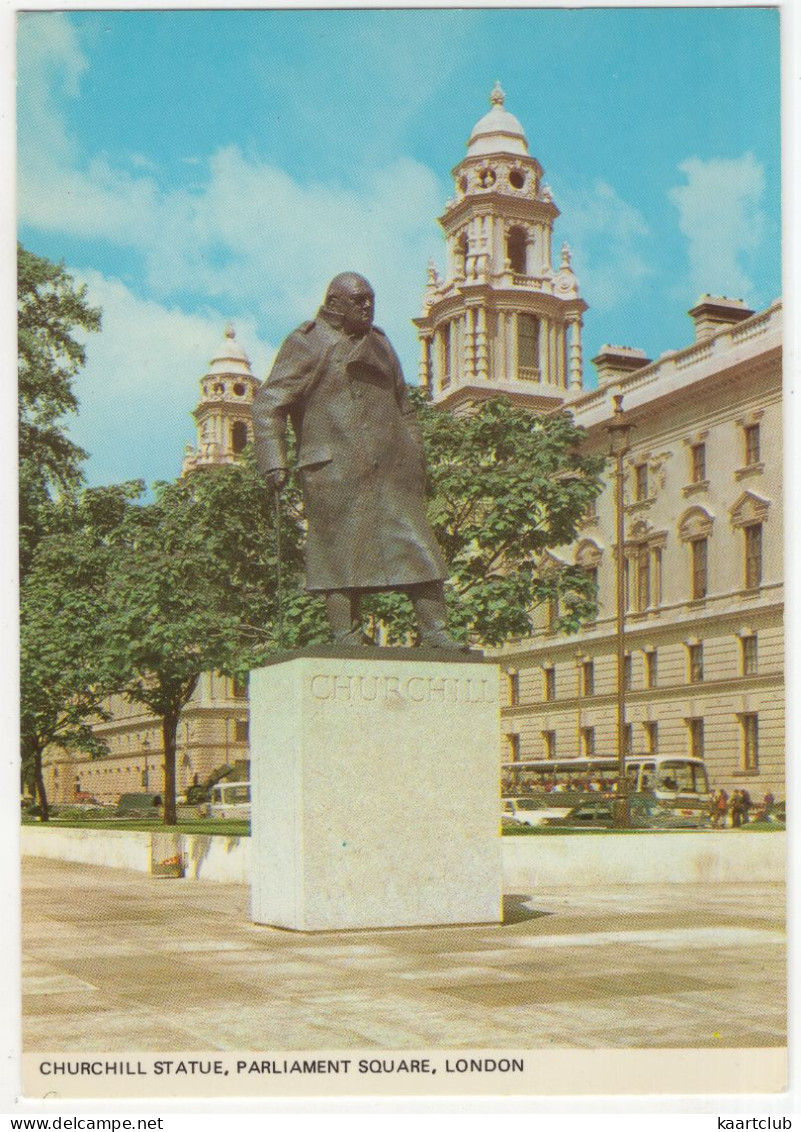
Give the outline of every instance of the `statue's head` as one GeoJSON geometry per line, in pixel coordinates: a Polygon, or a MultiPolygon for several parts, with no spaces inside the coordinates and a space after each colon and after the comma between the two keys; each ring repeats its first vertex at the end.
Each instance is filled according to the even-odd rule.
{"type": "Polygon", "coordinates": [[[373,322],[375,298],[374,292],[369,282],[359,274],[347,271],[334,277],[328,287],[325,299],[325,307],[342,317],[344,329],[350,334],[366,334],[373,322]]]}

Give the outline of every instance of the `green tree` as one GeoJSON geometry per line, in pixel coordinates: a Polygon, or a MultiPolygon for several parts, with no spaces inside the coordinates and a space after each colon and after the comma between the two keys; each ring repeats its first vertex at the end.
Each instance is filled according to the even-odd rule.
{"type": "MultiPolygon", "coordinates": [[[[160,719],[164,754],[165,824],[176,823],[176,737],[180,716],[204,671],[215,670],[229,674],[246,672],[279,647],[276,540],[272,497],[250,458],[236,465],[203,469],[175,482],[156,485],[154,502],[129,510],[116,536],[115,553],[107,591],[108,613],[104,624],[107,677],[133,702],[141,703],[160,719]]],[[[282,525],[283,580],[289,593],[298,591],[300,531],[289,494],[282,525]]],[[[302,626],[295,635],[303,639],[302,626]]]]}
{"type": "Polygon", "coordinates": [[[20,561],[23,574],[28,569],[36,543],[45,533],[54,492],[78,485],[82,478],[81,463],[87,454],[67,437],[63,417],[77,411],[78,404],[73,388],[73,381],[85,360],[84,348],[74,336],[75,330],[98,331],[101,325],[101,311],[88,305],[86,286],[77,286],[62,265],[37,256],[18,244],[18,400],[20,476],[20,561]]]}
{"type": "MultiPolygon", "coordinates": [[[[573,541],[583,512],[600,491],[604,458],[587,454],[581,449],[585,434],[565,411],[540,416],[512,406],[506,398],[489,398],[472,414],[458,417],[434,408],[420,392],[413,392],[427,450],[429,482],[429,516],[451,571],[448,589],[450,622],[455,635],[491,645],[532,633],[534,610],[548,599],[559,605],[558,629],[574,631],[596,611],[593,579],[579,567],[561,564],[547,552],[573,541]]],[[[403,640],[414,630],[410,605],[401,594],[374,595],[364,606],[387,628],[390,640],[403,640]]]]}
{"type": "Polygon", "coordinates": [[[44,822],[50,817],[43,774],[42,755],[49,745],[80,749],[95,755],[105,754],[105,746],[94,733],[88,719],[104,716],[103,700],[111,687],[104,681],[102,661],[104,646],[103,622],[106,614],[106,583],[113,552],[111,539],[131,501],[142,491],[141,483],[69,493],[53,505],[49,523],[52,533],[41,538],[32,550],[30,565],[21,581],[20,606],[21,765],[23,778],[33,790],[44,822]]]}

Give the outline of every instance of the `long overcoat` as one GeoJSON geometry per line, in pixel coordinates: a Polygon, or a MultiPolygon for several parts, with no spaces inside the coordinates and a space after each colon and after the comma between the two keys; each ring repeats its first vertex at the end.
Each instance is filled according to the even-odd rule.
{"type": "Polygon", "coordinates": [[[286,428],[288,417],[293,422],[308,530],[306,549],[306,588],[310,591],[393,588],[445,578],[448,573],[425,511],[425,455],[397,356],[383,332],[374,326],[362,337],[352,337],[322,313],[296,330],[283,343],[272,370],[253,402],[253,420],[257,462],[262,472],[287,467],[286,428]]]}

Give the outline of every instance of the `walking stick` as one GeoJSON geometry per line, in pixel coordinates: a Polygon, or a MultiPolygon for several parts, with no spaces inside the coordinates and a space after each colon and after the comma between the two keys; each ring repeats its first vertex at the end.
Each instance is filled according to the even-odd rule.
{"type": "Polygon", "coordinates": [[[277,641],[279,650],[283,648],[284,637],[283,614],[282,560],[280,509],[280,489],[277,484],[273,482],[273,494],[275,514],[276,562],[277,568],[276,572],[277,590],[277,629],[277,641]]]}

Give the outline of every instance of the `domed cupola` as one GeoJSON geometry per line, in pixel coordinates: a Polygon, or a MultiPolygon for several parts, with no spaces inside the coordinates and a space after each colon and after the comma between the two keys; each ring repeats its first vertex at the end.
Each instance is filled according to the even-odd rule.
{"type": "Polygon", "coordinates": [[[208,371],[200,380],[201,398],[193,414],[197,423],[197,447],[188,445],[183,463],[182,474],[198,467],[234,462],[252,438],[252,403],[260,384],[253,374],[247,353],[236,340],[234,328],[228,323],[223,341],[211,360],[208,371]]]}
{"type": "Polygon", "coordinates": [[[473,126],[464,159],[453,169],[454,192],[439,220],[446,237],[446,265],[443,277],[431,265],[420,317],[414,320],[422,339],[421,380],[430,386],[434,400],[453,406],[502,392],[535,409],[553,407],[581,386],[581,315],[586,308],[566,251],[556,272],[552,263],[552,228],[559,214],[539,163],[530,153],[521,122],[505,108],[505,94],[497,82],[490,96],[491,109],[473,126]]]}
{"type": "Polygon", "coordinates": [[[478,156],[502,152],[512,154],[528,155],[528,145],[524,131],[518,119],[504,108],[505,94],[497,81],[490,96],[491,110],[478,121],[472,130],[468,144],[468,156],[478,156]]]}

